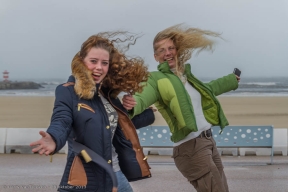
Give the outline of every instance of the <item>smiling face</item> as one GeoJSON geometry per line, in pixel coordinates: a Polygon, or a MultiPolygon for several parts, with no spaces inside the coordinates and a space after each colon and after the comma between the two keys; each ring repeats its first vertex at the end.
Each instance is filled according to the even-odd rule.
{"type": "Polygon", "coordinates": [[[167,61],[171,69],[176,67],[176,59],[177,53],[176,48],[172,40],[170,39],[164,39],[155,43],[154,47],[156,48],[154,55],[155,60],[161,63],[165,61],[167,61]]]}
{"type": "Polygon", "coordinates": [[[95,82],[96,83],[100,83],[104,78],[107,75],[109,67],[109,52],[101,48],[98,48],[92,47],[83,60],[84,64],[86,65],[88,69],[92,71],[92,76],[95,82]]]}

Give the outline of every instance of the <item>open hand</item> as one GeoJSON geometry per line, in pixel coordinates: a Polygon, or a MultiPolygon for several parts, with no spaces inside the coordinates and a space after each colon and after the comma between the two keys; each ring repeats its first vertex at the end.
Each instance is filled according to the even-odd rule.
{"type": "Polygon", "coordinates": [[[137,104],[135,99],[134,99],[132,95],[124,95],[122,99],[122,104],[125,109],[129,110],[133,109],[133,107],[137,104]]]}
{"type": "Polygon", "coordinates": [[[31,150],[33,151],[31,152],[38,152],[40,155],[45,154],[47,156],[51,153],[53,153],[54,152],[56,148],[56,144],[50,134],[46,132],[42,131],[39,132],[39,134],[43,137],[40,140],[30,143],[30,146],[37,146],[31,150]]]}

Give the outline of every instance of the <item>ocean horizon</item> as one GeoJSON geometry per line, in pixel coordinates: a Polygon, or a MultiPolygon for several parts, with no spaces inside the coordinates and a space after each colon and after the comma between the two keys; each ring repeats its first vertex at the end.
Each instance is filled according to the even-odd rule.
{"type": "MultiPolygon", "coordinates": [[[[238,89],[237,90],[228,92],[221,95],[222,96],[238,96],[242,97],[249,96],[288,96],[288,77],[270,77],[266,78],[260,77],[261,78],[253,77],[247,78],[241,78],[238,89]]],[[[24,89],[4,90],[0,90],[0,96],[54,96],[56,87],[61,84],[66,82],[68,79],[52,78],[50,79],[28,79],[10,80],[13,81],[32,81],[41,84],[44,88],[34,89],[24,89]]],[[[201,81],[206,82],[213,80],[208,78],[199,78],[201,81]]],[[[126,94],[124,93],[120,93],[120,96],[126,94]]]]}

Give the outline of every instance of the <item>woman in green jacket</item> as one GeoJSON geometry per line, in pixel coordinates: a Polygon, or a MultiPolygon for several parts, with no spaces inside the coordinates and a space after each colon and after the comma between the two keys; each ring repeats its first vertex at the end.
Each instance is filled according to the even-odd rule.
{"type": "Polygon", "coordinates": [[[237,89],[240,78],[234,74],[230,74],[221,78],[212,81],[208,83],[204,83],[199,80],[192,74],[190,65],[184,63],[191,58],[192,52],[198,49],[198,52],[204,49],[212,49],[213,41],[205,36],[219,37],[220,34],[195,28],[186,28],[181,25],[175,25],[160,32],[156,35],[153,42],[154,54],[155,60],[159,62],[158,71],[152,72],[142,93],[138,93],[132,96],[126,94],[123,98],[123,106],[130,111],[131,117],[139,114],[148,107],[154,103],[166,121],[172,134],[171,139],[174,143],[173,152],[173,158],[178,169],[188,180],[195,188],[199,192],[229,192],[226,177],[223,170],[223,165],[211,132],[211,126],[218,125],[223,129],[228,123],[220,104],[216,96],[229,91],[237,89]]]}

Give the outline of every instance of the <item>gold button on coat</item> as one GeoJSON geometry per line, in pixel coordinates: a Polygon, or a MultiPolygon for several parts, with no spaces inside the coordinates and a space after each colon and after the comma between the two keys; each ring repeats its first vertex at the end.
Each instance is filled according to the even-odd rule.
{"type": "Polygon", "coordinates": [[[107,125],[106,128],[107,129],[109,129],[111,127],[107,125]]]}
{"type": "Polygon", "coordinates": [[[108,164],[109,164],[113,161],[110,160],[108,160],[108,164]]]}

